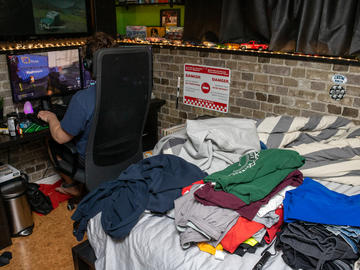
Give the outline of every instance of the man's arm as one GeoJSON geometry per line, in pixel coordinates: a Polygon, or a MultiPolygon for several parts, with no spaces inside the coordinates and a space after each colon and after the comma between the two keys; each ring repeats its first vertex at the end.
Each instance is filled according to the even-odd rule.
{"type": "Polygon", "coordinates": [[[49,111],[39,111],[38,116],[40,119],[48,123],[49,125],[51,135],[56,142],[60,144],[63,144],[68,142],[72,140],[73,138],[74,137],[62,129],[60,123],[55,114],[49,111]]]}

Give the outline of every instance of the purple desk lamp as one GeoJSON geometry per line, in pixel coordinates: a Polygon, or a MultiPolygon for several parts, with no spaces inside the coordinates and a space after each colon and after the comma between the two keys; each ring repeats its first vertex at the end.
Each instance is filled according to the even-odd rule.
{"type": "Polygon", "coordinates": [[[26,101],[24,105],[24,113],[26,114],[30,114],[34,113],[31,103],[28,101],[26,101]]]}

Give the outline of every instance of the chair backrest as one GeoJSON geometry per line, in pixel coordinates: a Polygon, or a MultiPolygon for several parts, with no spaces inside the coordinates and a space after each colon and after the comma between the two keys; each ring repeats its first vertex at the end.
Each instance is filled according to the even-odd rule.
{"type": "Polygon", "coordinates": [[[150,47],[130,46],[122,47],[101,49],[96,52],[93,59],[93,72],[96,79],[96,102],[93,120],[86,151],[85,168],[85,184],[90,191],[96,188],[100,183],[114,179],[131,164],[135,163],[143,158],[142,149],[142,137],[150,101],[152,88],[152,53],[150,47]]]}

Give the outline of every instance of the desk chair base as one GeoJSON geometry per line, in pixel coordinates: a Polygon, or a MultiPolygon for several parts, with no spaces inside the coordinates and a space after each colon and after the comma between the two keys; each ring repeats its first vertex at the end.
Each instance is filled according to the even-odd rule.
{"type": "Polygon", "coordinates": [[[80,200],[81,202],[81,197],[75,197],[71,198],[68,200],[67,207],[68,210],[71,211],[76,208],[76,205],[79,204],[80,200]]]}

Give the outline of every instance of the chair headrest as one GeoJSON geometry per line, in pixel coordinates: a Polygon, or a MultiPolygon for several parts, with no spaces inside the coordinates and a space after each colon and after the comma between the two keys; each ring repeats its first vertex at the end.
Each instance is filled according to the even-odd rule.
{"type": "Polygon", "coordinates": [[[124,46],[122,47],[103,48],[96,51],[93,56],[92,70],[94,79],[98,77],[97,76],[101,77],[101,74],[99,74],[99,70],[98,66],[101,66],[102,58],[106,55],[114,55],[114,57],[117,55],[127,53],[151,52],[151,47],[149,46],[124,46]]]}

